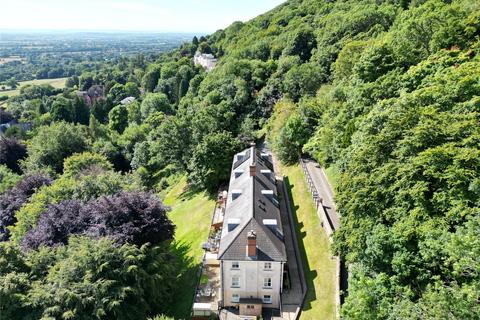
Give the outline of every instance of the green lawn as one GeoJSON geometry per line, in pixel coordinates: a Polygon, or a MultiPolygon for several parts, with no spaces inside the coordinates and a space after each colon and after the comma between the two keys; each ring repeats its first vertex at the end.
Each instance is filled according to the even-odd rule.
{"type": "Polygon", "coordinates": [[[206,192],[195,193],[187,189],[186,177],[183,177],[171,188],[164,198],[164,203],[173,209],[169,214],[170,219],[174,222],[177,227],[176,232],[176,245],[180,255],[186,254],[188,258],[185,262],[185,269],[183,270],[180,282],[174,295],[174,302],[171,307],[169,315],[177,319],[187,319],[189,316],[194,292],[197,281],[197,271],[203,255],[201,244],[206,241],[209,233],[212,216],[215,205],[215,200],[211,199],[206,192]]]}
{"type": "Polygon", "coordinates": [[[49,84],[53,86],[55,88],[64,88],[67,78],[56,78],[54,79],[45,79],[35,80],[25,81],[19,82],[19,85],[17,89],[12,90],[0,91],[0,96],[4,95],[8,96],[12,96],[17,95],[20,93],[20,88],[27,85],[32,84],[36,85],[45,84],[49,84]]]}
{"type": "Polygon", "coordinates": [[[336,264],[330,253],[330,243],[321,225],[305,181],[303,173],[299,165],[292,166],[281,166],[282,175],[288,176],[285,181],[291,197],[294,212],[297,235],[299,242],[301,254],[303,258],[304,269],[307,282],[308,290],[300,320],[329,319],[336,319],[335,292],[335,276],[336,264]]]}

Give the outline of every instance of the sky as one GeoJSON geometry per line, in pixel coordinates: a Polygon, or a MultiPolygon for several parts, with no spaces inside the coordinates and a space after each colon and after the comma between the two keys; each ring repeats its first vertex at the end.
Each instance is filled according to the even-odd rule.
{"type": "Polygon", "coordinates": [[[0,30],[50,30],[121,31],[191,32],[212,32],[226,27],[235,21],[246,21],[279,5],[285,0],[74,0],[0,0],[1,13],[0,18],[0,30]]]}

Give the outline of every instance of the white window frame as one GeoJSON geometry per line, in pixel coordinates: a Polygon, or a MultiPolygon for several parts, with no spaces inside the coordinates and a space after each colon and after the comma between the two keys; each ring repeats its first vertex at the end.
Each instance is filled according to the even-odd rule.
{"type": "Polygon", "coordinates": [[[237,261],[233,261],[232,264],[231,269],[232,269],[236,270],[240,268],[239,266],[239,262],[237,261]]]}
{"type": "Polygon", "coordinates": [[[265,277],[264,280],[263,284],[263,288],[266,288],[271,289],[272,287],[272,278],[270,277],[265,277]]]}
{"type": "Polygon", "coordinates": [[[232,276],[231,281],[231,287],[234,288],[240,288],[240,277],[238,276],[232,276]],[[238,284],[235,284],[236,283],[238,284]]]}
{"type": "Polygon", "coordinates": [[[232,294],[231,302],[235,303],[239,303],[240,299],[240,295],[238,294],[234,294],[236,293],[232,294]]]}
{"type": "Polygon", "coordinates": [[[265,262],[264,265],[264,270],[272,270],[272,263],[270,262],[265,262]]]}
{"type": "Polygon", "coordinates": [[[271,304],[272,302],[272,296],[270,295],[264,295],[262,300],[263,302],[263,303],[267,304],[271,304]],[[269,298],[266,298],[267,297],[269,298]]]}

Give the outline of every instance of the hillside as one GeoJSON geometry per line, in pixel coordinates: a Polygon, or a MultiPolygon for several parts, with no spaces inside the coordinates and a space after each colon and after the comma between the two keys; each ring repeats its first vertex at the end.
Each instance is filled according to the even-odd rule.
{"type": "Polygon", "coordinates": [[[317,1],[290,1],[246,24],[238,23],[207,38],[212,52],[221,57],[220,64],[200,85],[199,100],[217,92],[236,109],[235,102],[241,99],[245,118],[238,132],[248,124],[260,129],[273,111],[275,119],[284,118],[283,124],[271,120],[264,131],[280,157],[286,162],[294,162],[302,151],[325,165],[340,171],[337,193],[338,206],[342,215],[342,227],[335,237],[335,249],[351,264],[350,292],[342,311],[344,319],[423,319],[427,318],[470,319],[479,317],[479,261],[476,257],[480,246],[474,235],[479,233],[479,192],[477,186],[480,177],[479,146],[479,48],[480,24],[479,3],[474,1],[371,2],[367,1],[329,2],[317,1]]]}
{"type": "MultiPolygon", "coordinates": [[[[480,315],[480,241],[480,5],[477,0],[430,1],[341,1],[291,0],[250,21],[233,23],[230,27],[182,45],[179,49],[161,54],[153,63],[141,55],[112,63],[106,61],[67,80],[65,90],[46,85],[28,86],[6,101],[7,110],[0,109],[2,123],[14,119],[26,125],[9,127],[0,141],[0,240],[0,293],[0,310],[10,318],[140,319],[162,313],[184,314],[177,305],[172,307],[176,287],[192,274],[182,274],[200,248],[175,248],[175,239],[194,245],[198,240],[187,235],[190,226],[183,221],[197,200],[209,203],[203,191],[215,192],[229,178],[232,155],[253,141],[266,138],[283,164],[295,164],[301,154],[315,158],[335,179],[337,208],[341,216],[341,227],[334,237],[334,251],[342,256],[350,266],[349,294],[341,311],[343,319],[478,319],[480,315]],[[157,196],[169,190],[183,190],[173,177],[187,175],[192,198],[182,204],[181,193],[167,197],[167,202],[175,204],[171,215],[157,196]],[[208,73],[192,62],[196,50],[219,58],[216,67],[208,73]],[[124,103],[126,97],[134,97],[134,102],[124,103]]],[[[318,243],[312,234],[305,236],[307,260],[322,261],[311,249],[318,243]]],[[[299,223],[309,219],[310,211],[300,208],[299,223]]],[[[307,225],[304,229],[321,232],[319,226],[307,225]]],[[[314,281],[315,290],[320,290],[320,277],[314,281]]],[[[208,212],[203,210],[194,217],[199,220],[208,212]]],[[[309,301],[312,309],[322,304],[309,301]]],[[[308,316],[314,317],[316,310],[309,310],[308,316]]]]}

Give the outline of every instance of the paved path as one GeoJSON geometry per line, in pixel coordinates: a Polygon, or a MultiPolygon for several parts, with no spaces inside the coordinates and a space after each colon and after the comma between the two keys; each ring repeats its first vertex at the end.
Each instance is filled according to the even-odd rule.
{"type": "Polygon", "coordinates": [[[304,159],[307,169],[321,199],[323,199],[323,206],[328,217],[332,223],[335,231],[339,228],[340,222],[339,216],[337,212],[334,200],[334,196],[331,185],[329,183],[325,173],[318,163],[312,160],[308,159],[304,159]]]}
{"type": "Polygon", "coordinates": [[[303,300],[303,290],[301,285],[302,283],[300,276],[297,253],[295,247],[293,237],[295,237],[293,223],[289,217],[287,209],[287,205],[285,200],[288,195],[284,193],[283,179],[277,179],[277,185],[278,191],[281,195],[280,204],[281,217],[287,254],[287,262],[290,279],[290,289],[284,291],[282,298],[282,305],[301,305],[303,300]]]}

